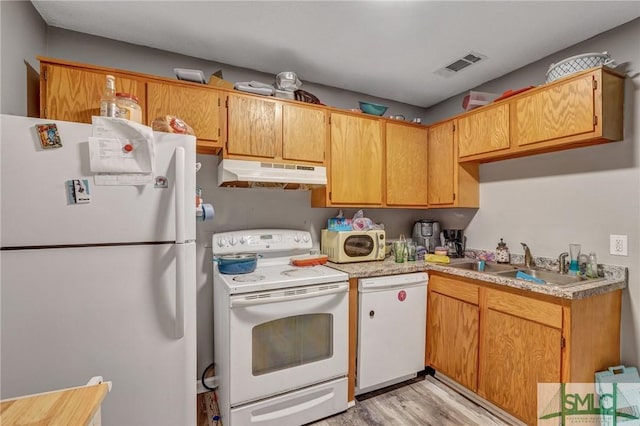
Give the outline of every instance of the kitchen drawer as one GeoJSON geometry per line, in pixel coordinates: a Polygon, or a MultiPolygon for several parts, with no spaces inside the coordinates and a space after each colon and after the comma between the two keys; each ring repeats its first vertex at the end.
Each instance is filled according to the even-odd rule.
{"type": "Polygon", "coordinates": [[[429,281],[428,286],[431,291],[434,291],[444,295],[476,305],[478,305],[478,286],[473,284],[462,282],[458,279],[454,279],[437,275],[431,275],[429,281]]]}
{"type": "Polygon", "coordinates": [[[490,289],[486,289],[486,305],[488,309],[499,311],[507,314],[526,319],[557,328],[562,328],[562,306],[560,305],[501,291],[490,289]]]}

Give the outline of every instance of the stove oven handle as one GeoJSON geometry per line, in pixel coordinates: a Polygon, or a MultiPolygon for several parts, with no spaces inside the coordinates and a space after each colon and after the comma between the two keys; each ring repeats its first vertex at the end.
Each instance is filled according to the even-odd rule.
{"type": "Polygon", "coordinates": [[[268,297],[234,296],[236,297],[231,297],[230,304],[230,308],[239,307],[261,305],[285,301],[291,301],[317,297],[334,294],[343,293],[348,291],[348,283],[340,283],[329,289],[316,291],[308,293],[293,294],[289,295],[268,297]]]}

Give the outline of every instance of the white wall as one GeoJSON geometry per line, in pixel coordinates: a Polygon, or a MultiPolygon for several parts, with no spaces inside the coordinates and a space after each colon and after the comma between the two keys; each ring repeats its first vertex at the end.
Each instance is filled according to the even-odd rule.
{"type": "MultiPolygon", "coordinates": [[[[211,237],[213,233],[230,230],[265,227],[305,229],[312,232],[316,240],[327,219],[337,214],[337,209],[315,209],[310,207],[310,191],[285,191],[269,189],[221,188],[217,187],[217,170],[218,158],[210,155],[199,155],[197,160],[203,164],[197,176],[198,185],[202,187],[205,200],[214,204],[216,215],[213,221],[198,225],[197,248],[198,264],[197,284],[198,292],[198,373],[213,361],[213,331],[211,237]]],[[[222,64],[70,31],[49,27],[46,31],[46,50],[26,49],[30,56],[39,55],[175,78],[173,67],[200,69],[208,76],[218,69],[222,69],[225,79],[231,81],[257,80],[272,84],[274,79],[272,75],[222,64]]],[[[401,232],[409,236],[414,220],[427,218],[441,221],[443,227],[464,228],[477,209],[452,209],[436,211],[393,209],[365,209],[365,214],[374,220],[385,224],[389,238],[397,238],[401,232]]],[[[424,117],[425,109],[308,82],[301,76],[303,83],[302,88],[316,95],[323,103],[341,108],[356,108],[359,100],[368,100],[389,105],[388,114],[402,114],[408,117],[424,117]]],[[[355,213],[356,209],[345,209],[344,214],[349,217],[355,213]]],[[[30,11],[40,19],[30,3],[25,3],[30,11]]],[[[16,12],[9,10],[7,21],[16,12]]],[[[7,2],[0,2],[5,12],[7,2]]],[[[16,71],[16,65],[11,63],[12,71],[16,71]]],[[[15,51],[20,54],[20,42],[15,51]]],[[[24,92],[18,96],[24,98],[24,92]]],[[[20,111],[14,113],[25,114],[20,111]]]]}
{"type": "Polygon", "coordinates": [[[21,115],[27,115],[26,88],[26,68],[25,61],[37,70],[40,66],[34,56],[44,53],[46,44],[46,26],[31,3],[27,1],[0,1],[0,95],[0,112],[4,114],[21,115]]]}
{"type": "MultiPolygon", "coordinates": [[[[167,77],[175,78],[174,68],[198,69],[203,71],[207,79],[214,72],[221,69],[225,80],[235,82],[256,80],[270,84],[274,82],[275,75],[237,67],[149,48],[53,27],[49,27],[47,35],[47,56],[86,63],[111,67],[167,77]]],[[[303,84],[301,88],[316,95],[322,103],[344,109],[357,108],[359,100],[366,100],[390,106],[386,114],[402,114],[409,119],[416,117],[422,118],[425,111],[423,108],[353,92],[346,91],[323,85],[316,84],[305,80],[303,75],[298,75],[303,84]]],[[[238,50],[243,47],[238,45],[238,50]]]]}
{"type": "MultiPolygon", "coordinates": [[[[336,215],[339,210],[310,208],[310,191],[287,191],[259,188],[220,188],[217,184],[217,171],[218,157],[207,155],[199,155],[198,160],[203,165],[197,176],[197,183],[203,190],[203,198],[214,205],[216,213],[213,221],[198,225],[197,245],[198,267],[197,281],[198,295],[198,371],[200,372],[213,361],[213,306],[211,237],[213,233],[231,230],[266,227],[301,229],[312,231],[316,242],[319,237],[319,230],[326,227],[326,220],[336,215]]],[[[173,67],[201,69],[207,76],[221,68],[226,80],[233,81],[259,80],[268,83],[273,82],[274,76],[254,71],[206,61],[56,28],[49,28],[47,39],[47,56],[170,77],[174,77],[173,67]]],[[[365,214],[377,222],[385,223],[388,238],[397,238],[401,232],[409,236],[413,222],[418,219],[427,218],[441,221],[443,227],[464,228],[477,209],[450,209],[439,211],[392,209],[365,209],[365,214]]],[[[342,108],[358,107],[358,100],[367,99],[390,106],[389,114],[403,114],[407,117],[423,117],[425,110],[417,107],[310,83],[303,81],[302,88],[316,95],[323,103],[342,108]]],[[[344,209],[344,215],[350,218],[357,209],[344,209]]]]}
{"type": "MultiPolygon", "coordinates": [[[[523,253],[520,242],[528,243],[534,255],[556,258],[561,252],[568,251],[568,243],[582,243],[582,252],[596,251],[599,262],[629,267],[629,287],[623,295],[622,338],[622,362],[628,365],[640,365],[640,196],[640,18],[481,86],[477,90],[498,93],[511,89],[542,84],[550,64],[577,54],[607,51],[620,63],[627,62],[621,69],[626,70],[624,141],[486,164],[480,166],[480,208],[467,227],[468,245],[475,248],[494,249],[501,236],[507,242],[512,252],[523,253]],[[629,235],[629,257],[613,256],[609,254],[609,234],[629,235]]],[[[432,122],[461,113],[462,94],[427,110],[428,122],[432,122]]]]}
{"type": "MultiPolygon", "coordinates": [[[[519,241],[527,242],[535,255],[554,256],[566,250],[569,242],[581,242],[585,250],[596,250],[601,262],[629,266],[631,288],[624,293],[623,362],[638,365],[640,334],[640,285],[638,281],[639,223],[638,123],[640,119],[634,106],[640,102],[636,77],[627,81],[625,142],[495,163],[481,166],[481,209],[416,210],[390,209],[366,209],[365,213],[375,221],[385,223],[390,238],[409,233],[414,219],[425,218],[440,220],[444,228],[466,228],[470,247],[492,249],[502,236],[514,252],[521,252],[519,241]],[[630,256],[625,259],[607,256],[609,232],[629,234],[630,256]]],[[[41,55],[171,77],[174,67],[202,69],[207,76],[220,68],[229,81],[258,80],[271,83],[274,76],[248,70],[55,28],[46,28],[30,2],[2,2],[0,8],[2,23],[2,101],[0,113],[25,115],[26,110],[23,60],[27,60],[38,69],[33,56],[41,55]]],[[[311,209],[308,192],[261,189],[218,188],[216,180],[217,157],[199,155],[198,160],[203,164],[197,178],[206,200],[215,204],[216,214],[215,220],[198,226],[198,372],[213,360],[213,330],[210,241],[213,232],[266,226],[309,229],[315,236],[337,209],[311,209]]],[[[619,60],[630,60],[635,73],[640,69],[638,47],[640,19],[484,85],[481,89],[496,92],[542,83],[549,63],[577,53],[608,50],[619,60]]],[[[461,113],[461,95],[426,112],[420,108],[305,82],[302,88],[315,94],[326,104],[342,108],[353,108],[359,99],[390,104],[388,113],[423,118],[424,123],[461,113]]],[[[348,217],[356,210],[344,210],[348,217]]]]}

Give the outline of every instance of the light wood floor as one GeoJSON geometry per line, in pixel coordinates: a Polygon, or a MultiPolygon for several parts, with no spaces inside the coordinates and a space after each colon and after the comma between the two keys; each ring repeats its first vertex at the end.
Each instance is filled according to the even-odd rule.
{"type": "MultiPolygon", "coordinates": [[[[504,426],[510,424],[503,421],[441,382],[430,376],[417,379],[409,384],[399,385],[389,390],[379,391],[356,397],[356,405],[343,413],[312,423],[306,426],[399,426],[469,426],[473,425],[486,426],[504,426]]],[[[198,395],[199,413],[198,426],[219,426],[223,424],[211,421],[212,415],[218,414],[217,406],[211,393],[198,395]]]]}
{"type": "Polygon", "coordinates": [[[310,426],[419,426],[435,425],[440,426],[462,426],[479,425],[486,426],[497,425],[502,426],[508,424],[493,415],[486,410],[461,395],[443,383],[427,375],[423,380],[417,380],[412,383],[394,389],[356,402],[356,405],[345,412],[311,424],[310,426]]]}

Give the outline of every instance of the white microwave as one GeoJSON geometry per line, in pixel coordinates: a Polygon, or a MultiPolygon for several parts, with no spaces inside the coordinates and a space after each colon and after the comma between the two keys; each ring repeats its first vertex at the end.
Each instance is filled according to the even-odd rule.
{"type": "Polygon", "coordinates": [[[321,249],[322,253],[328,256],[328,260],[335,263],[345,263],[369,261],[384,260],[385,256],[385,230],[380,230],[358,231],[354,230],[350,231],[331,231],[324,229],[321,232],[321,249]]]}

